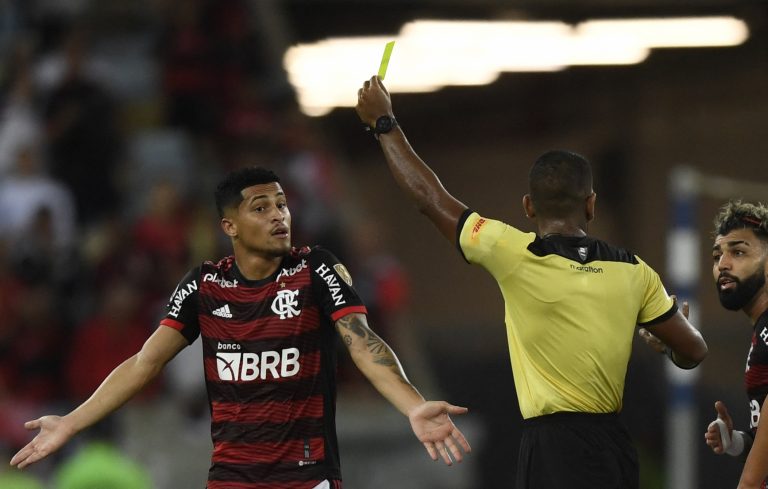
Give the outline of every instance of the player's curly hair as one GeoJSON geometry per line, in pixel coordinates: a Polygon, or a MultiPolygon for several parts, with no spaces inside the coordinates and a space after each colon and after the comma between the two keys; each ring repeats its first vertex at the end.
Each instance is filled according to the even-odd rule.
{"type": "Polygon", "coordinates": [[[275,182],[280,183],[279,177],[272,171],[261,167],[245,167],[230,171],[218,185],[215,192],[215,201],[220,217],[224,217],[224,209],[238,206],[243,199],[242,190],[248,187],[259,184],[265,184],[275,182]]]}
{"type": "Polygon", "coordinates": [[[742,200],[732,200],[721,207],[714,220],[715,230],[715,235],[725,235],[736,229],[752,229],[756,236],[764,242],[768,243],[768,207],[761,203],[756,204],[740,201],[742,200]]]}

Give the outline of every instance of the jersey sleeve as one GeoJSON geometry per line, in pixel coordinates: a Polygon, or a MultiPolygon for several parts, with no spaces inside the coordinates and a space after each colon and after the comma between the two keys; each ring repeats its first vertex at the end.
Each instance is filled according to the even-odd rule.
{"type": "Polygon", "coordinates": [[[640,268],[641,278],[641,283],[644,288],[643,293],[643,297],[637,321],[639,325],[652,325],[663,321],[674,315],[677,311],[677,307],[674,301],[667,293],[658,274],[649,266],[639,258],[637,257],[640,268]]]}
{"type": "Polygon", "coordinates": [[[367,309],[353,286],[352,277],[344,265],[330,251],[318,247],[313,249],[309,256],[309,261],[311,268],[311,279],[313,288],[318,295],[322,312],[334,322],[350,313],[360,313],[367,314],[367,309]]]}
{"type": "Polygon", "coordinates": [[[199,320],[198,318],[199,298],[198,287],[200,275],[200,266],[189,272],[179,283],[169,299],[163,319],[162,318],[159,325],[170,327],[180,332],[187,340],[189,344],[193,343],[200,334],[199,320]]]}
{"type": "Polygon", "coordinates": [[[532,233],[525,233],[511,226],[499,221],[482,217],[476,212],[466,211],[460,222],[458,240],[459,249],[467,262],[480,265],[496,276],[497,262],[501,255],[498,251],[504,249],[505,268],[514,263],[514,255],[523,253],[528,245],[536,236],[532,233]],[[513,261],[508,261],[511,256],[513,261]]]}

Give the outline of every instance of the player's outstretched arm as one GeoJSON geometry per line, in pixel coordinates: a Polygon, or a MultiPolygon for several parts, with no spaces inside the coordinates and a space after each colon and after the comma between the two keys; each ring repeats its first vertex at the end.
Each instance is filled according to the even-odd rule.
{"type": "Polygon", "coordinates": [[[65,416],[46,416],[24,423],[27,430],[39,430],[38,434],[24,447],[12,457],[10,464],[21,469],[42,459],[58,450],[77,433],[99,421],[120,407],[157,376],[167,362],[187,345],[186,339],[177,331],[167,327],[160,327],[145,343],[140,352],[125,361],[115,368],[88,400],[65,416]]]}
{"type": "MultiPolygon", "coordinates": [[[[763,487],[763,483],[768,477],[768,428],[766,428],[766,422],[758,425],[753,445],[748,454],[740,479],[739,484],[737,489],[759,489],[763,487]]],[[[764,401],[759,415],[763,419],[768,419],[768,403],[764,401]]]]}
{"type": "MultiPolygon", "coordinates": [[[[428,217],[451,243],[456,243],[457,224],[462,214],[467,207],[447,192],[436,175],[414,151],[400,127],[395,127],[391,132],[379,136],[379,141],[390,169],[397,183],[416,205],[418,209],[428,217]]],[[[394,116],[389,94],[379,78],[375,75],[359,90],[356,110],[363,123],[373,127],[380,116],[394,116]]]]}
{"type": "Polygon", "coordinates": [[[365,314],[352,313],[336,321],[336,327],[355,364],[381,394],[401,412],[408,417],[415,435],[424,445],[433,460],[437,460],[439,455],[448,466],[455,460],[460,463],[463,457],[462,451],[467,452],[472,450],[464,436],[451,420],[450,416],[467,413],[467,408],[455,406],[443,401],[426,401],[407,379],[395,354],[384,341],[369,328],[365,314]]]}
{"type": "Polygon", "coordinates": [[[644,340],[652,347],[658,349],[658,340],[670,350],[670,355],[674,363],[679,367],[688,369],[696,367],[706,356],[708,352],[708,347],[700,332],[688,321],[689,306],[687,302],[683,302],[681,311],[679,310],[671,317],[662,322],[649,326],[639,331],[644,340]]]}

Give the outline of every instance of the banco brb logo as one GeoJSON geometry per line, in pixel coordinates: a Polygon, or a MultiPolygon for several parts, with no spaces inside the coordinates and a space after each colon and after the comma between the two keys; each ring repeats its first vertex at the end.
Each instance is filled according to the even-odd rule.
{"type": "Polygon", "coordinates": [[[264,351],[259,354],[246,352],[242,353],[218,352],[216,356],[219,379],[223,381],[245,381],[275,379],[295,376],[300,371],[299,356],[299,350],[295,348],[289,348],[278,351],[264,351]]]}

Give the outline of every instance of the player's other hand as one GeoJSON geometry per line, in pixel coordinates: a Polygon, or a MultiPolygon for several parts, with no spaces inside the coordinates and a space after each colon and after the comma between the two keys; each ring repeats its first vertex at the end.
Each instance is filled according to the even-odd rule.
{"type": "Polygon", "coordinates": [[[373,76],[371,79],[364,82],[363,87],[358,90],[358,101],[356,107],[356,111],[362,122],[373,127],[378,118],[385,115],[394,116],[390,96],[383,83],[378,76],[373,76]]]}
{"type": "Polygon", "coordinates": [[[21,469],[44,458],[57,450],[69,440],[74,434],[73,430],[68,426],[67,422],[58,416],[45,416],[38,419],[26,422],[24,426],[28,430],[33,430],[40,429],[39,433],[24,447],[13,456],[10,462],[10,466],[15,466],[21,469]]]}
{"type": "MultiPolygon", "coordinates": [[[[644,328],[639,328],[638,334],[646,344],[659,353],[667,353],[667,345],[660,340],[660,339],[644,328]]],[[[689,319],[689,305],[687,301],[682,303],[681,311],[685,318],[689,319]]],[[[677,299],[676,295],[671,295],[671,297],[675,303],[677,303],[677,299]]]]}
{"type": "MultiPolygon", "coordinates": [[[[709,425],[705,434],[705,441],[715,454],[723,454],[725,449],[723,443],[717,424],[713,421],[709,425]]],[[[715,406],[717,413],[717,419],[722,420],[725,424],[728,430],[729,435],[731,435],[733,431],[733,426],[732,419],[725,405],[722,401],[716,401],[715,406]]]]}
{"type": "Polygon", "coordinates": [[[450,415],[465,414],[469,410],[464,407],[455,406],[443,401],[426,401],[410,411],[408,417],[415,435],[424,445],[430,457],[434,460],[438,460],[438,453],[447,465],[452,465],[453,461],[461,462],[463,458],[462,452],[470,453],[471,448],[464,436],[451,420],[450,415]]]}
{"type": "Polygon", "coordinates": [[[666,353],[666,346],[661,340],[644,328],[641,328],[638,330],[638,334],[646,344],[659,353],[666,353]]]}

